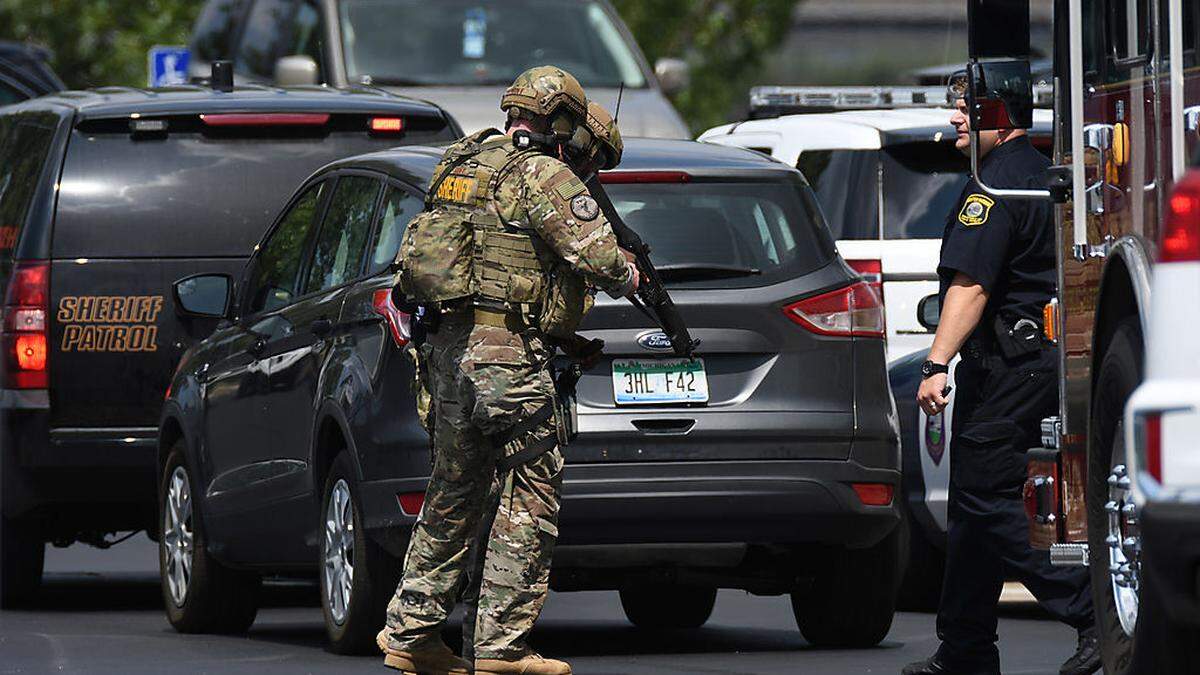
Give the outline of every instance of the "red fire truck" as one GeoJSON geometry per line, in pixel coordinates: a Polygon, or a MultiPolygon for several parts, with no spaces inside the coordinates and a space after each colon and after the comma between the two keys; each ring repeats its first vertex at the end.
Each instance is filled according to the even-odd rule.
{"type": "MultiPolygon", "coordinates": [[[[1146,583],[1143,556],[1200,555],[1200,542],[1179,548],[1179,537],[1163,537],[1158,551],[1142,548],[1141,505],[1134,497],[1136,476],[1127,468],[1137,447],[1127,450],[1123,414],[1127,401],[1142,380],[1151,316],[1152,277],[1162,249],[1161,223],[1170,206],[1173,187],[1200,143],[1196,127],[1200,117],[1200,3],[1195,0],[1054,0],[1055,165],[1047,173],[1046,189],[1014,190],[1002,185],[984,186],[999,197],[1055,200],[1059,236],[1058,297],[1046,308],[1046,333],[1060,346],[1060,415],[1043,421],[1042,447],[1031,450],[1025,495],[1033,545],[1050,549],[1054,564],[1090,566],[1105,672],[1200,672],[1200,635],[1193,616],[1148,617],[1162,608],[1143,599],[1146,583]]],[[[1029,0],[969,0],[968,105],[975,131],[1030,124],[1029,0]]],[[[1197,606],[1200,559],[1190,564],[1190,606],[1197,606]]],[[[1175,308],[1200,318],[1195,306],[1175,308]]],[[[977,139],[973,137],[972,162],[977,163],[977,139]]]]}

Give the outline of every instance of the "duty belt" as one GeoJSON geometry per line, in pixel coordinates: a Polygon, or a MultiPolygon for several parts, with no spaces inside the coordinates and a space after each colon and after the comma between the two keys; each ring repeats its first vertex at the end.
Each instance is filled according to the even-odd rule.
{"type": "Polygon", "coordinates": [[[514,333],[522,332],[527,326],[521,316],[515,313],[479,306],[475,306],[474,311],[474,322],[479,325],[485,325],[508,330],[514,333]]]}

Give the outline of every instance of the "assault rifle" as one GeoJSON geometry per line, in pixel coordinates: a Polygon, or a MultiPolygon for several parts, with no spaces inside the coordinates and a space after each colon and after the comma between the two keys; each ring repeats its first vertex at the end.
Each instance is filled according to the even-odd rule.
{"type": "Polygon", "coordinates": [[[587,183],[590,194],[597,202],[613,229],[620,246],[635,255],[635,265],[643,277],[634,296],[629,297],[630,302],[660,327],[670,341],[673,350],[677,356],[692,358],[699,341],[692,339],[686,325],[675,306],[649,256],[650,248],[633,229],[625,223],[612,203],[597,176],[593,176],[587,183]]]}

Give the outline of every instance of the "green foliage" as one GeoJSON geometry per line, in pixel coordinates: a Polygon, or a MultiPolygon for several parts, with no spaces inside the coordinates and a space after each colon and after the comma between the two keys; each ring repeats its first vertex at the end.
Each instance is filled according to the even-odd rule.
{"type": "Polygon", "coordinates": [[[186,44],[192,23],[203,2],[176,0],[0,0],[0,39],[33,42],[49,47],[55,54],[52,66],[69,87],[78,88],[115,84],[120,85],[145,86],[147,74],[147,50],[156,44],[173,45],[186,44]]]}
{"type": "Polygon", "coordinates": [[[691,65],[691,82],[689,87],[674,96],[674,102],[692,129],[697,132],[726,121],[736,102],[746,97],[748,86],[762,67],[766,56],[780,44],[791,28],[793,11],[800,0],[612,0],[651,62],[662,57],[684,58],[691,65]]]}

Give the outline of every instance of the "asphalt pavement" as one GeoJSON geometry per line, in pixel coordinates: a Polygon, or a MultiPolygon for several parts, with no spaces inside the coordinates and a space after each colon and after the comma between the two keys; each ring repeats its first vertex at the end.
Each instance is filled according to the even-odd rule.
{"type": "MultiPolygon", "coordinates": [[[[47,585],[39,605],[25,610],[0,612],[0,673],[288,673],[387,673],[379,657],[341,657],[323,650],[323,627],[315,588],[305,583],[272,583],[257,620],[246,637],[178,635],[170,628],[161,609],[153,544],[141,535],[106,552],[81,546],[47,550],[47,585]]],[[[899,613],[885,642],[871,649],[826,650],[809,647],[797,630],[786,597],[757,597],[734,591],[721,591],[712,619],[701,629],[653,635],[639,631],[625,621],[616,592],[552,593],[533,636],[534,646],[545,654],[570,660],[577,675],[716,674],[753,675],[783,673],[812,675],[860,673],[897,673],[904,664],[927,656],[936,648],[933,614],[899,613]]],[[[1018,593],[1004,604],[999,630],[1005,674],[1053,674],[1074,649],[1074,631],[1049,619],[1018,593]]],[[[446,631],[447,642],[457,647],[457,622],[446,631]]]]}

